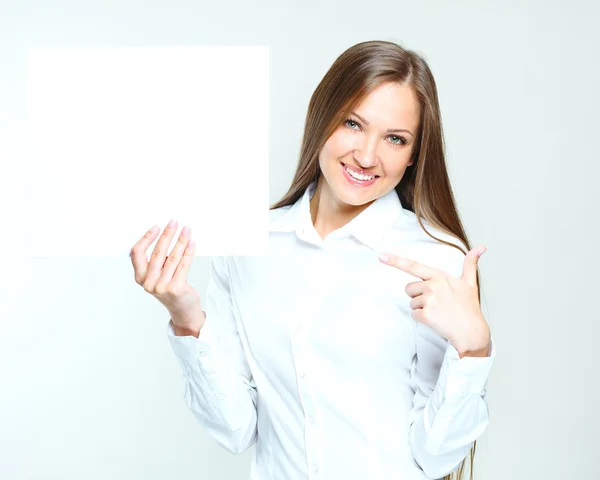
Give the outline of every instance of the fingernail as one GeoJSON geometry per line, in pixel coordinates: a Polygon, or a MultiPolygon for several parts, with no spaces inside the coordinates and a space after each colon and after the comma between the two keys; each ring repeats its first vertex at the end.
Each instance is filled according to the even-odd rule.
{"type": "Polygon", "coordinates": [[[171,219],[168,224],[168,227],[173,227],[175,225],[176,221],[175,219],[171,219]]]}
{"type": "Polygon", "coordinates": [[[486,251],[486,247],[481,248],[478,252],[478,256],[480,256],[486,251]]]}
{"type": "Polygon", "coordinates": [[[385,254],[381,254],[379,257],[379,259],[383,261],[387,261],[389,260],[389,256],[385,254]]]}

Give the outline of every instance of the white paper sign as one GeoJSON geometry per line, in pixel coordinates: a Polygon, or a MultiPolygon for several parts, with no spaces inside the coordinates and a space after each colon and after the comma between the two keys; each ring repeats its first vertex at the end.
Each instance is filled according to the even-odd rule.
{"type": "Polygon", "coordinates": [[[156,223],[163,229],[171,217],[179,221],[177,236],[184,225],[191,227],[197,255],[251,255],[265,253],[268,236],[268,204],[269,47],[194,46],[190,47],[47,48],[30,49],[28,59],[29,166],[28,254],[31,258],[128,255],[130,248],[156,223]]]}

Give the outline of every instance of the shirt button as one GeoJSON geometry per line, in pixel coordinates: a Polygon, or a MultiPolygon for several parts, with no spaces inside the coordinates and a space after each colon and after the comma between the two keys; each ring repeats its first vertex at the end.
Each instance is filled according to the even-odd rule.
{"type": "Polygon", "coordinates": [[[315,425],[315,421],[313,417],[311,416],[309,416],[308,421],[309,419],[309,423],[312,425],[315,425]]]}
{"type": "Polygon", "coordinates": [[[295,327],[296,330],[299,330],[301,327],[301,323],[297,323],[295,327]]]}
{"type": "Polygon", "coordinates": [[[315,464],[313,464],[312,469],[314,473],[317,473],[318,469],[318,466],[315,464]]]}
{"type": "Polygon", "coordinates": [[[304,378],[305,376],[305,372],[301,371],[303,372],[299,372],[301,373],[299,374],[300,378],[304,378]]]}

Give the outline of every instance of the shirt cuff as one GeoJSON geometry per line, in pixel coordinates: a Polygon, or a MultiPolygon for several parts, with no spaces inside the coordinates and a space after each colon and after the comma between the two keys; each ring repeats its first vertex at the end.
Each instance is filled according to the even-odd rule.
{"type": "Polygon", "coordinates": [[[170,344],[180,363],[185,373],[193,371],[201,371],[206,374],[211,374],[215,372],[212,350],[215,346],[219,338],[212,330],[210,322],[207,317],[205,322],[201,329],[199,337],[194,337],[193,335],[179,336],[175,334],[173,321],[170,318],[167,328],[167,333],[170,344]]]}
{"type": "Polygon", "coordinates": [[[470,395],[477,394],[485,397],[486,391],[486,385],[496,354],[494,339],[490,339],[490,357],[474,357],[466,356],[461,359],[458,352],[450,342],[445,353],[436,387],[433,392],[426,413],[429,420],[426,424],[431,425],[439,408],[446,402],[457,402],[470,395]]]}

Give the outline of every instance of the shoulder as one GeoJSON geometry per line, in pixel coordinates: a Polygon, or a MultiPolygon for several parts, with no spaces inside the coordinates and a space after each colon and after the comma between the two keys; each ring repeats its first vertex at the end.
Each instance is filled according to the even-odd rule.
{"type": "Polygon", "coordinates": [[[286,206],[281,207],[274,209],[270,209],[269,212],[269,219],[271,222],[279,218],[285,214],[292,206],[293,205],[288,205],[286,206]]]}
{"type": "Polygon", "coordinates": [[[231,256],[211,256],[210,262],[210,266],[212,270],[216,273],[220,275],[225,275],[228,273],[229,263],[231,256]]]}
{"type": "Polygon", "coordinates": [[[293,205],[289,205],[281,207],[274,209],[269,209],[269,228],[275,228],[282,225],[278,222],[282,221],[285,222],[282,218],[291,209],[293,205]]]}

